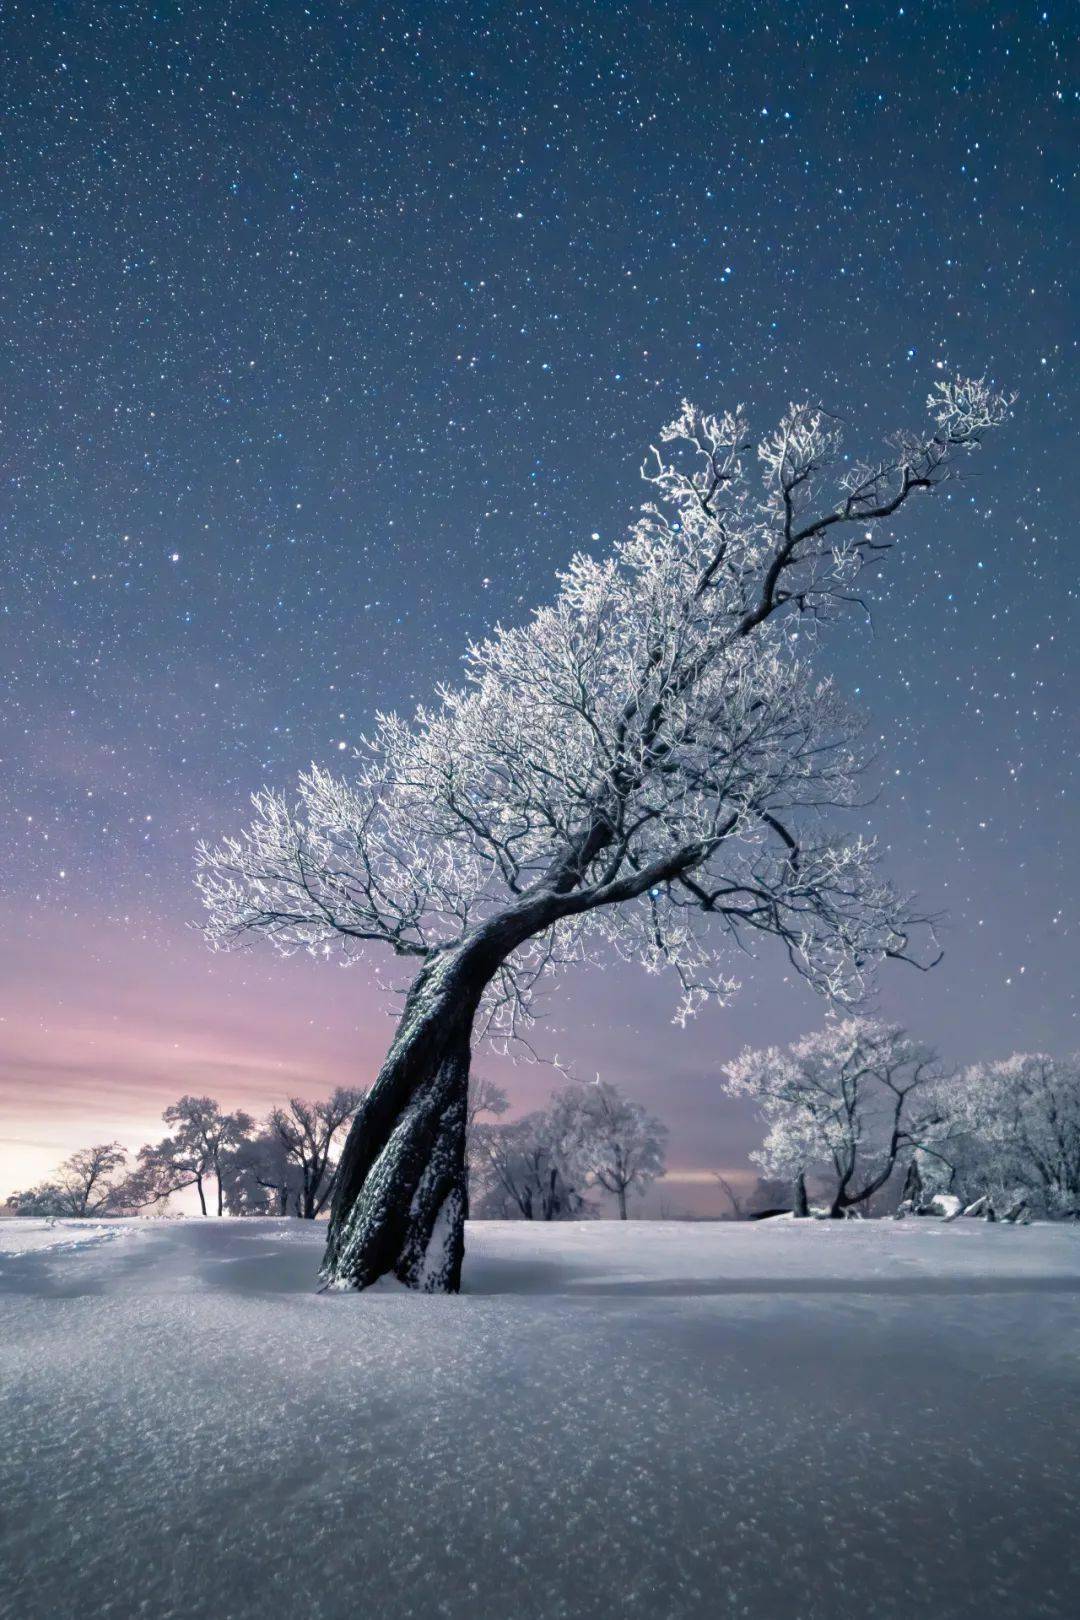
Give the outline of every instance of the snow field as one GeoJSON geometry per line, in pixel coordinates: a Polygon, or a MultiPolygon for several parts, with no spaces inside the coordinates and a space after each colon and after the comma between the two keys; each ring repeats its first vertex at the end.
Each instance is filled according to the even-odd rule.
{"type": "Polygon", "coordinates": [[[476,1223],[469,1227],[464,1296],[433,1299],[385,1289],[357,1296],[313,1292],[323,1232],[298,1221],[106,1223],[125,1239],[11,1251],[0,1229],[0,1615],[29,1619],[288,1615],[469,1620],[677,1620],[695,1615],[813,1620],[941,1614],[956,1620],[1072,1615],[1075,1595],[1080,1232],[1064,1227],[999,1228],[973,1223],[476,1223]]]}

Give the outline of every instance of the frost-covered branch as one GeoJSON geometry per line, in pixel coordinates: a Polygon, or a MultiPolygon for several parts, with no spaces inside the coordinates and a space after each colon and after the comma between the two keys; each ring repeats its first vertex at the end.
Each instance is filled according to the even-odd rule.
{"type": "Polygon", "coordinates": [[[681,988],[679,1017],[734,987],[720,963],[726,943],[777,937],[798,972],[836,1000],[858,999],[871,966],[886,955],[927,959],[926,931],[911,906],[879,877],[874,842],[837,830],[832,813],[854,805],[863,758],[858,727],[829,683],[813,670],[819,628],[847,601],[866,558],[892,543],[888,523],[917,491],[935,489],[1008,413],[1010,401],[981,380],[938,384],[928,434],[899,436],[879,463],[839,469],[839,425],[820,408],[798,404],[755,446],[742,410],[714,417],[685,404],[642,469],[652,496],[634,527],[605,559],[577,554],[560,577],[557,598],[520,627],[501,627],[468,649],[464,680],[408,720],[379,715],[349,780],[312,766],[291,797],[264,789],[246,832],[200,850],[200,883],[215,946],[263,933],[282,951],[380,948],[423,962],[480,936],[501,941],[488,972],[484,1017],[491,1033],[519,1036],[533,1018],[535,987],[558,966],[613,949],[652,970],[671,969],[681,988]]]}

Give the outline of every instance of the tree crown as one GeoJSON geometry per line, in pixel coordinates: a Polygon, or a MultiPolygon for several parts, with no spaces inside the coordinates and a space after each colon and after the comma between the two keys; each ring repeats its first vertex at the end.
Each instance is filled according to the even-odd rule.
{"type": "Polygon", "coordinates": [[[928,433],[898,435],[873,465],[842,460],[838,423],[816,405],[791,405],[774,431],[754,445],[742,410],[715,417],[684,403],[641,470],[652,494],[635,525],[604,559],[578,553],[560,577],[557,597],[522,626],[500,628],[468,648],[462,685],[445,687],[410,720],[380,714],[350,780],[313,765],[293,795],[263,789],[246,832],[199,851],[199,881],[215,947],[256,932],[284,951],[385,946],[400,956],[425,959],[467,938],[497,915],[521,919],[516,945],[491,980],[487,1006],[494,1026],[515,1034],[530,1017],[530,990],[544,970],[604,944],[652,971],[672,967],[682,983],[679,1017],[734,988],[719,959],[722,937],[778,936],[797,970],[834,998],[858,996],[868,967],[884,955],[908,955],[915,917],[878,874],[872,841],[832,829],[827,812],[854,803],[862,758],[856,724],[828,681],[812,669],[817,628],[854,595],[863,563],[891,544],[887,523],[918,491],[936,488],[1008,413],[1010,402],[983,380],[937,383],[928,433]]]}

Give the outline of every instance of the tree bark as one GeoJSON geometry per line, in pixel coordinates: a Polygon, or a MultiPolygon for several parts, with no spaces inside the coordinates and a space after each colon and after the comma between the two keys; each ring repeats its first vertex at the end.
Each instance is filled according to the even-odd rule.
{"type": "Polygon", "coordinates": [[[793,1213],[796,1218],[809,1218],[809,1209],[804,1172],[800,1170],[795,1177],[793,1195],[793,1213]]]}
{"type": "Polygon", "coordinates": [[[625,1186],[620,1185],[618,1189],[618,1200],[619,1218],[625,1222],[628,1218],[626,1190],[625,1186]]]}
{"type": "Polygon", "coordinates": [[[459,1291],[467,1204],[465,1146],[471,1030],[477,1007],[491,971],[490,954],[472,945],[438,953],[425,964],[408,995],[400,1024],[379,1076],[352,1123],[339,1166],[322,1274],[325,1284],[334,1289],[362,1289],[389,1273],[408,1287],[427,1292],[459,1291]]]}
{"type": "Polygon", "coordinates": [[[909,1162],[901,1192],[900,1203],[910,1202],[913,1212],[918,1213],[923,1201],[924,1188],[921,1174],[917,1159],[913,1156],[909,1162]]]}
{"type": "Polygon", "coordinates": [[[195,1182],[200,1203],[201,1212],[204,1217],[208,1214],[204,1192],[202,1175],[196,1175],[195,1182]]]}
{"type": "MultiPolygon", "coordinates": [[[[520,945],[574,910],[573,875],[592,854],[578,849],[566,872],[485,922],[458,943],[436,949],[428,956],[409,990],[394,1040],[374,1085],[354,1117],[339,1165],[322,1272],[324,1287],[360,1290],[391,1274],[408,1287],[427,1292],[459,1292],[468,1200],[465,1154],[472,1028],[483,993],[500,966],[520,945]]],[[[649,875],[635,874],[633,893],[643,892],[649,875]]]]}

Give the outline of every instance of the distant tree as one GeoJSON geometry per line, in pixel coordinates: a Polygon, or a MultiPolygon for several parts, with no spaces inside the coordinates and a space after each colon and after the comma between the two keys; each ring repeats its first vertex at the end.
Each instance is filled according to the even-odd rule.
{"type": "Polygon", "coordinates": [[[303,1203],[303,1177],[301,1168],[289,1153],[277,1133],[265,1129],[222,1155],[225,1205],[231,1215],[300,1216],[303,1203]]]}
{"type": "MultiPolygon", "coordinates": [[[[757,1176],[747,1192],[740,1194],[722,1172],[714,1171],[713,1175],[719,1189],[730,1207],[732,1218],[738,1220],[755,1220],[767,1215],[787,1213],[792,1209],[792,1183],[789,1179],[757,1176]]],[[[796,1207],[796,1213],[805,1214],[807,1209],[796,1207]]],[[[795,1202],[799,1204],[797,1188],[795,1202]]],[[[805,1183],[802,1196],[805,1202],[805,1183]]]]}
{"type": "Polygon", "coordinates": [[[473,1185],[477,1180],[478,1165],[482,1173],[484,1150],[484,1134],[489,1122],[481,1120],[482,1114],[500,1118],[509,1109],[509,1100],[505,1089],[487,1077],[474,1075],[470,1078],[466,1124],[466,1173],[470,1199],[473,1185]]]}
{"type": "Polygon", "coordinates": [[[626,1098],[613,1083],[599,1081],[591,1084],[575,1084],[556,1094],[552,1104],[552,1130],[558,1156],[567,1179],[580,1185],[593,1185],[615,1197],[621,1221],[628,1218],[628,1192],[642,1194],[664,1171],[667,1128],[641,1105],[626,1098]]]}
{"type": "Polygon", "coordinates": [[[24,1193],[12,1194],[7,1203],[17,1214],[81,1218],[120,1213],[131,1206],[125,1201],[121,1190],[124,1184],[117,1174],[125,1164],[127,1156],[120,1144],[113,1142],[79,1150],[62,1163],[54,1181],[44,1183],[24,1193]]]}
{"type": "Polygon", "coordinates": [[[746,1214],[749,1219],[759,1218],[763,1215],[790,1207],[791,1186],[787,1179],[776,1177],[758,1176],[745,1201],[746,1214]]]}
{"type": "Polygon", "coordinates": [[[952,1175],[948,1186],[969,1200],[984,1195],[1005,1205],[1022,1195],[1051,1214],[1080,1212],[1080,1054],[1061,1059],[1040,1053],[1016,1054],[1006,1060],[974,1064],[954,1080],[935,1087],[936,1127],[927,1140],[937,1162],[948,1164],[952,1175]]]}
{"type": "Polygon", "coordinates": [[[484,1076],[472,1076],[470,1082],[467,1118],[467,1130],[472,1129],[476,1124],[480,1115],[485,1113],[499,1118],[508,1111],[509,1099],[504,1087],[484,1076]]]}
{"type": "Polygon", "coordinates": [[[549,1221],[582,1218],[587,1211],[585,1200],[568,1179],[560,1159],[552,1118],[549,1111],[537,1111],[509,1124],[484,1127],[478,1144],[480,1164],[486,1188],[480,1211],[487,1214],[517,1216],[524,1219],[549,1221]]]}
{"type": "Polygon", "coordinates": [[[267,1121],[266,1133],[277,1140],[288,1162],[296,1167],[300,1180],[299,1214],[306,1219],[314,1219],[322,1212],[333,1192],[337,1167],[332,1155],[338,1137],[366,1096],[363,1090],[338,1086],[328,1099],[312,1102],[295,1097],[289,1099],[286,1106],[273,1109],[267,1121]]]}
{"type": "Polygon", "coordinates": [[[580,553],[569,561],[552,604],[468,649],[462,688],[445,687],[412,721],[381,715],[350,781],[314,766],[292,793],[259,792],[247,831],[199,854],[209,941],[219,946],[261,935],[283,951],[382,948],[417,966],[390,1050],[345,1145],[322,1274],[335,1285],[362,1289],[389,1271],[414,1289],[453,1291],[459,1286],[464,1237],[467,1088],[474,1029],[515,1036],[534,1014],[533,991],[550,968],[614,950],[654,971],[669,967],[680,985],[680,1017],[735,988],[723,965],[728,946],[771,935],[795,970],[835,998],[859,997],[876,962],[918,954],[919,920],[880,876],[873,841],[829,825],[830,811],[856,802],[862,757],[856,724],[815,664],[821,627],[857,596],[859,572],[891,546],[891,522],[923,493],[943,486],[1011,406],[986,380],[938,380],[923,429],[894,436],[881,458],[866,463],[843,452],[838,421],[814,403],[792,403],[772,430],[755,438],[741,409],[716,417],[684,403],[643,469],[650,493],[639,520],[606,558],[580,553]]]}
{"type": "Polygon", "coordinates": [[[769,1173],[790,1176],[795,1214],[807,1214],[806,1177],[813,1173],[827,1188],[829,1214],[835,1217],[866,1203],[887,1183],[899,1161],[909,1158],[921,1141],[921,1120],[916,1119],[917,1096],[940,1078],[932,1051],[912,1041],[902,1029],[863,1019],[839,1020],[783,1049],[745,1050],[724,1072],[724,1088],[732,1095],[750,1096],[757,1101],[768,1130],[764,1144],[752,1157],[769,1173]]]}
{"type": "MultiPolygon", "coordinates": [[[[139,1149],[134,1167],[124,1183],[124,1197],[132,1208],[141,1209],[163,1203],[174,1194],[196,1184],[201,1172],[202,1155],[191,1150],[187,1144],[168,1137],[155,1144],[145,1144],[139,1149]]],[[[202,1210],[206,1214],[205,1199],[199,1186],[202,1210]]]]}
{"type": "Polygon", "coordinates": [[[714,1178],[721,1193],[727,1202],[731,1212],[731,1218],[737,1220],[743,1220],[747,1218],[746,1209],[743,1195],[737,1193],[730,1181],[722,1172],[713,1171],[714,1178]]]}
{"type": "Polygon", "coordinates": [[[252,1133],[255,1121],[245,1112],[224,1113],[216,1100],[206,1097],[185,1096],[164,1110],[163,1120],[173,1127],[172,1134],[157,1145],[148,1145],[140,1151],[130,1195],[141,1197],[146,1204],[157,1202],[189,1186],[195,1186],[203,1215],[208,1214],[205,1190],[206,1179],[213,1178],[217,1185],[217,1215],[223,1215],[225,1200],[226,1155],[252,1133]]]}

